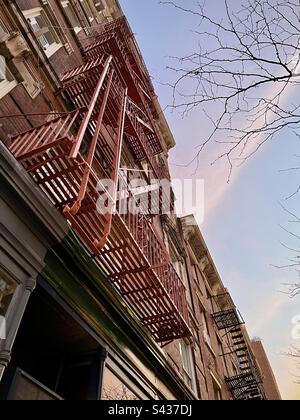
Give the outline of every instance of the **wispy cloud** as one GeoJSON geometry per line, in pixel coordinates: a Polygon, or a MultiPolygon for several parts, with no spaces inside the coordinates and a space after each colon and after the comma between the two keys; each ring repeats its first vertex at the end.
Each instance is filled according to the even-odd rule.
{"type": "Polygon", "coordinates": [[[268,298],[263,300],[263,303],[256,306],[253,318],[251,321],[251,328],[254,335],[259,335],[270,325],[274,326],[274,320],[279,316],[286,306],[290,304],[290,300],[288,296],[279,292],[275,292],[268,298]]]}

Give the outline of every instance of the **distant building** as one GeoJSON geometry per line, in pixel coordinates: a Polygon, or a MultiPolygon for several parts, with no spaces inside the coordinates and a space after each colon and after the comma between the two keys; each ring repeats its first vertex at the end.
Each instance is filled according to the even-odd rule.
{"type": "Polygon", "coordinates": [[[268,400],[280,400],[282,399],[276,379],[265,350],[262,341],[259,339],[253,339],[251,343],[252,348],[257,361],[260,367],[262,373],[263,381],[263,385],[266,396],[268,400]]]}
{"type": "Polygon", "coordinates": [[[117,0],[17,0],[0,3],[0,53],[2,57],[0,77],[0,311],[6,331],[0,339],[0,398],[16,400],[63,399],[71,400],[130,399],[194,400],[265,399],[261,375],[251,347],[243,321],[221,280],[193,216],[178,219],[174,211],[174,194],[165,197],[162,189],[150,198],[155,201],[149,213],[144,193],[137,194],[130,182],[137,176],[149,189],[155,180],[169,180],[168,153],[175,141],[159,104],[148,72],[130,27],[117,0]],[[103,178],[115,182],[106,200],[116,211],[105,214],[98,212],[103,178]],[[140,210],[137,214],[121,211],[133,201],[140,210]],[[160,211],[166,200],[169,208],[167,213],[160,211]]]}

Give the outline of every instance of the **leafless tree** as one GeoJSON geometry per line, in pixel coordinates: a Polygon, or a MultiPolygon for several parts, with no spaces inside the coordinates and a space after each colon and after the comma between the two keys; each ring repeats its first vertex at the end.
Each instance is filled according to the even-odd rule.
{"type": "MultiPolygon", "coordinates": [[[[161,4],[169,5],[195,18],[198,23],[195,33],[196,41],[194,51],[183,57],[172,57],[172,65],[167,68],[174,73],[174,82],[170,84],[173,90],[172,108],[180,111],[184,115],[196,109],[201,113],[201,118],[207,117],[211,124],[211,130],[208,136],[199,140],[198,150],[192,160],[183,166],[195,164],[198,169],[200,155],[205,147],[214,142],[218,144],[215,161],[225,158],[229,165],[229,178],[234,166],[242,163],[254,154],[267,142],[271,140],[280,132],[288,129],[299,137],[300,127],[300,85],[300,0],[241,0],[240,8],[236,9],[237,2],[233,0],[214,0],[218,14],[222,14],[219,9],[223,6],[223,17],[219,20],[208,14],[205,5],[191,1],[173,0],[175,1],[160,1],[161,4]],[[186,6],[194,3],[194,9],[186,6]]],[[[300,277],[300,249],[281,244],[293,254],[286,264],[277,268],[294,268],[300,277]]],[[[292,297],[300,294],[300,281],[285,286],[292,297]]],[[[300,361],[300,349],[292,348],[288,356],[300,361]]],[[[281,228],[300,243],[300,236],[292,229],[281,228]]],[[[285,209],[291,218],[290,223],[300,223],[299,217],[285,209]]],[[[300,166],[288,170],[300,170],[300,166]]],[[[300,187],[291,196],[300,192],[300,187]]]]}
{"type": "MultiPolygon", "coordinates": [[[[291,347],[290,347],[289,351],[283,354],[283,356],[288,357],[294,359],[296,363],[296,368],[297,366],[300,370],[300,349],[294,346],[293,346],[291,347]]],[[[295,375],[295,383],[300,385],[300,380],[299,376],[295,375]]]]}
{"type": "MultiPolygon", "coordinates": [[[[274,265],[274,267],[282,270],[285,269],[292,269],[296,272],[298,277],[300,277],[300,247],[293,247],[288,244],[282,242],[281,245],[290,252],[290,256],[288,259],[286,264],[278,266],[279,265],[274,265]]],[[[283,284],[284,288],[284,293],[287,293],[293,298],[300,294],[300,280],[292,284],[283,284]]],[[[281,205],[282,209],[287,213],[290,219],[288,220],[289,224],[294,225],[300,223],[300,219],[297,215],[286,208],[285,206],[281,205]]],[[[281,225],[281,229],[287,234],[289,239],[293,239],[296,243],[300,242],[300,236],[294,232],[295,228],[289,229],[281,225]]]]}
{"type": "Polygon", "coordinates": [[[210,121],[212,129],[208,136],[199,140],[199,147],[192,161],[186,164],[198,163],[201,152],[211,142],[217,142],[222,151],[217,153],[216,160],[226,158],[231,172],[234,165],[239,164],[250,157],[265,143],[270,140],[280,131],[287,128],[297,132],[300,121],[300,102],[295,93],[300,82],[300,0],[242,0],[241,6],[236,11],[236,0],[212,0],[218,10],[224,6],[223,18],[219,20],[208,14],[206,6],[195,1],[193,8],[187,8],[186,4],[192,5],[193,1],[174,0],[176,1],[160,1],[161,4],[169,5],[196,18],[199,24],[194,32],[196,39],[194,52],[184,57],[172,57],[173,64],[167,68],[176,74],[172,85],[173,91],[173,102],[171,106],[185,114],[199,107],[210,121]],[[288,96],[295,98],[295,102],[286,100],[288,96]]]}
{"type": "Polygon", "coordinates": [[[106,385],[103,390],[102,400],[117,400],[121,401],[138,400],[138,399],[125,385],[121,384],[117,384],[113,385],[106,385]]]}

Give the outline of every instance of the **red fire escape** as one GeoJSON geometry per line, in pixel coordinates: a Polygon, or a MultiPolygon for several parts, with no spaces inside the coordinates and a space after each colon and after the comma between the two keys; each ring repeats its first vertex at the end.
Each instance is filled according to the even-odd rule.
{"type": "MultiPolygon", "coordinates": [[[[107,30],[88,51],[87,58],[84,64],[65,74],[62,80],[61,95],[74,110],[55,118],[50,114],[44,124],[19,135],[13,139],[10,150],[55,206],[68,220],[122,295],[147,327],[158,342],[166,342],[190,335],[185,288],[170,262],[167,250],[155,228],[151,218],[143,212],[132,212],[130,207],[134,201],[138,210],[140,203],[128,186],[128,179],[120,169],[123,141],[127,142],[138,164],[143,161],[147,163],[152,177],[162,179],[166,173],[159,165],[155,156],[163,150],[161,139],[149,104],[145,97],[151,83],[143,81],[147,74],[140,71],[140,63],[134,66],[134,55],[128,53],[128,26],[125,24],[126,34],[122,33],[125,20],[121,19],[107,30]],[[105,194],[107,213],[100,212],[98,204],[105,194]],[[113,188],[107,192],[103,179],[112,180],[113,188]],[[110,37],[108,33],[116,35],[110,37]]],[[[161,191],[158,199],[164,197],[161,191]]]]}

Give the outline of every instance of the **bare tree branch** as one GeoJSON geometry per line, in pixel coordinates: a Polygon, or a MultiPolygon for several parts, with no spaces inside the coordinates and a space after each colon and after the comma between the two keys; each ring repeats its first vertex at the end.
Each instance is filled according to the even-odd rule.
{"type": "Polygon", "coordinates": [[[167,68],[175,74],[175,81],[169,84],[173,90],[172,108],[177,109],[184,115],[198,108],[211,124],[212,129],[206,138],[199,139],[199,146],[193,158],[184,166],[199,165],[199,155],[209,143],[216,142],[222,150],[216,157],[215,161],[225,158],[229,165],[230,174],[236,162],[240,164],[257,152],[262,146],[280,132],[289,128],[297,132],[300,121],[300,104],[289,104],[287,100],[288,95],[298,89],[300,82],[300,2],[296,0],[243,0],[240,10],[236,11],[236,3],[231,0],[223,0],[224,19],[218,20],[208,14],[204,5],[195,2],[195,7],[190,9],[182,6],[179,1],[159,1],[162,4],[171,6],[184,13],[190,14],[199,21],[199,27],[194,32],[197,41],[194,53],[181,57],[172,57],[173,64],[167,68]]]}

